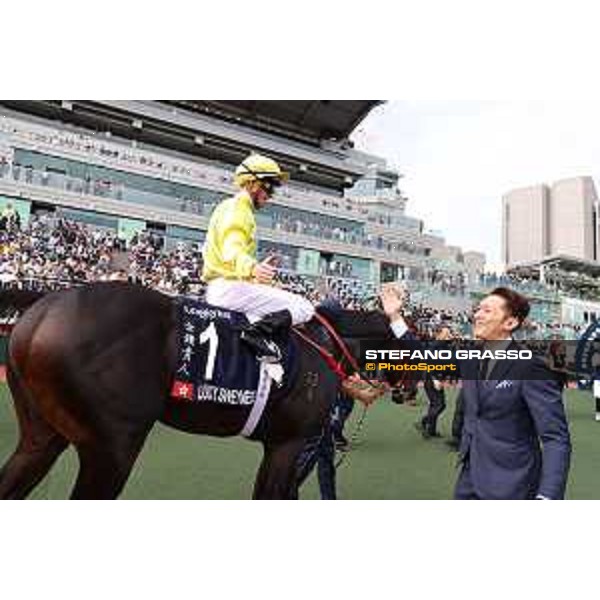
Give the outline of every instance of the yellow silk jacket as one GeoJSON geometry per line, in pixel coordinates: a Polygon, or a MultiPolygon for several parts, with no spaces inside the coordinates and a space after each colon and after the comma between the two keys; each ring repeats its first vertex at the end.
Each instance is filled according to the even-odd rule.
{"type": "Polygon", "coordinates": [[[222,201],[214,210],[211,216],[204,248],[204,263],[202,277],[204,281],[208,282],[216,278],[247,280],[252,279],[252,270],[257,262],[256,255],[256,242],[255,238],[256,224],[252,200],[246,192],[242,191],[235,196],[222,201]]]}

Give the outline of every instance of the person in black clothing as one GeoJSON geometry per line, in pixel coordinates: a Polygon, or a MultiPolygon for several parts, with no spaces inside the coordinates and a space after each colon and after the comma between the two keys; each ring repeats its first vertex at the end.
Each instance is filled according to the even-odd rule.
{"type": "Polygon", "coordinates": [[[442,386],[442,382],[426,374],[424,382],[424,390],[428,399],[428,408],[426,413],[421,420],[415,424],[417,428],[425,439],[436,437],[440,437],[437,427],[438,419],[446,408],[445,393],[442,386]]]}
{"type": "Polygon", "coordinates": [[[464,406],[463,391],[461,387],[457,395],[455,403],[455,408],[451,428],[451,438],[447,442],[448,446],[453,450],[457,452],[460,447],[462,432],[464,421],[464,406]]]}
{"type": "MultiPolygon", "coordinates": [[[[427,412],[420,421],[415,424],[415,426],[425,439],[440,437],[437,427],[438,420],[446,407],[445,392],[443,386],[442,381],[433,377],[427,373],[424,378],[424,383],[423,387],[428,399],[428,405],[427,412]]],[[[452,335],[448,327],[443,326],[439,329],[434,338],[441,341],[446,341],[452,339],[452,335]]]]}
{"type": "MultiPolygon", "coordinates": [[[[354,404],[352,400],[348,399],[343,393],[339,393],[331,409],[330,416],[321,434],[308,440],[297,462],[297,468],[296,475],[299,487],[305,481],[316,466],[321,500],[337,500],[336,481],[335,452],[337,442],[336,436],[339,436],[350,413],[347,409],[349,400],[354,404]]],[[[348,442],[343,438],[345,442],[344,448],[348,447],[348,442]]]]}
{"type": "Polygon", "coordinates": [[[342,393],[340,393],[334,404],[332,411],[331,425],[334,442],[337,449],[342,450],[346,449],[349,443],[344,434],[344,427],[347,420],[353,411],[355,402],[352,398],[342,393]]]}

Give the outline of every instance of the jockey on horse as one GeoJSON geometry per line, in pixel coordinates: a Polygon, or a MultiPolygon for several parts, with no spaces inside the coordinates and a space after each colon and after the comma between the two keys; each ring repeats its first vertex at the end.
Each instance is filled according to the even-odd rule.
{"type": "MultiPolygon", "coordinates": [[[[288,176],[275,161],[267,157],[252,153],[236,168],[234,182],[240,190],[235,196],[224,200],[215,208],[211,216],[203,252],[204,262],[202,277],[207,284],[206,300],[209,304],[245,313],[251,324],[241,334],[241,339],[251,347],[258,359],[265,362],[278,364],[281,359],[279,348],[271,339],[274,334],[310,321],[315,313],[314,307],[306,298],[273,286],[276,269],[272,255],[259,263],[256,256],[256,222],[255,213],[266,205],[288,176]]],[[[359,379],[356,374],[343,382],[343,389],[350,395],[362,401],[371,401],[372,397],[381,394],[357,385],[359,379]]]]}
{"type": "Polygon", "coordinates": [[[202,277],[208,284],[206,295],[207,303],[245,313],[251,325],[242,332],[242,338],[255,352],[258,358],[267,362],[280,362],[279,348],[270,339],[275,332],[310,320],[314,314],[314,306],[305,298],[273,286],[272,282],[276,272],[273,256],[258,263],[256,256],[256,225],[255,212],[268,204],[276,189],[289,177],[274,160],[257,154],[251,154],[236,168],[234,182],[241,189],[234,197],[224,200],[216,207],[211,216],[204,248],[204,265],[202,277]]]}

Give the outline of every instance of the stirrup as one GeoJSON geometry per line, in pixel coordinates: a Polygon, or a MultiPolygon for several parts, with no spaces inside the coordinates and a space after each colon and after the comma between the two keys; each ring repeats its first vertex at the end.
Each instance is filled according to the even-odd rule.
{"type": "Polygon", "coordinates": [[[279,346],[274,342],[270,340],[265,340],[265,344],[272,354],[257,356],[257,359],[261,362],[268,363],[266,364],[280,363],[282,359],[281,352],[279,346]]]}

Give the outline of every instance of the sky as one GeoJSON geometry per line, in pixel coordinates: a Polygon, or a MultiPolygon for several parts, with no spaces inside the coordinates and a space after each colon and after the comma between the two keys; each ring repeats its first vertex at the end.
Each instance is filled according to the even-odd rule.
{"type": "Polygon", "coordinates": [[[600,105],[583,101],[555,102],[531,101],[390,101],[376,109],[362,122],[352,136],[358,149],[383,157],[404,175],[399,184],[408,199],[407,214],[425,219],[425,228],[439,231],[449,244],[461,246],[465,250],[485,251],[489,267],[496,269],[501,265],[501,197],[512,189],[571,177],[588,175],[596,178],[600,164],[600,105]]]}

